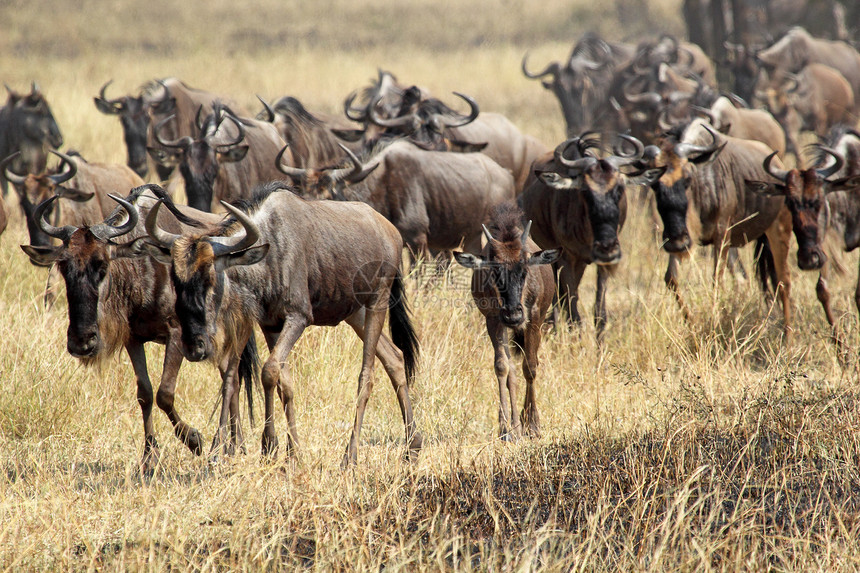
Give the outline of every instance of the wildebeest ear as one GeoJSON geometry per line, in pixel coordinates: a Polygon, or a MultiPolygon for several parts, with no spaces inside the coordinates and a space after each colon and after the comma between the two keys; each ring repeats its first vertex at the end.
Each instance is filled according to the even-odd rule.
{"type": "Polygon", "coordinates": [[[174,167],[179,164],[181,151],[174,151],[161,148],[151,147],[147,146],[147,152],[154,161],[161,165],[168,167],[174,167]]]}
{"type": "Polygon", "coordinates": [[[716,159],[720,154],[726,146],[728,142],[724,142],[723,144],[717,147],[712,151],[705,152],[698,155],[694,157],[688,158],[690,162],[697,165],[701,165],[710,163],[716,159]]]}
{"type": "Polygon", "coordinates": [[[21,245],[22,250],[26,253],[34,265],[46,267],[52,265],[59,257],[62,253],[64,247],[50,247],[27,245],[21,245]]]}
{"type": "Polygon", "coordinates": [[[137,258],[147,256],[151,255],[150,254],[145,245],[148,241],[148,237],[140,237],[128,243],[109,246],[110,259],[129,258],[137,258]]]}
{"type": "Polygon", "coordinates": [[[487,146],[489,142],[473,143],[463,140],[447,139],[448,147],[451,152],[466,153],[473,153],[483,151],[487,146]]]}
{"type": "Polygon", "coordinates": [[[662,166],[655,168],[646,170],[634,176],[627,177],[631,185],[644,185],[649,186],[661,178],[669,166],[662,166]]]}
{"type": "Polygon", "coordinates": [[[98,97],[94,97],[95,105],[100,112],[104,114],[111,115],[117,115],[121,113],[122,109],[122,104],[118,102],[110,102],[102,98],[98,97]]]}
{"type": "Polygon", "coordinates": [[[172,258],[170,249],[159,246],[149,241],[142,241],[139,245],[144,253],[160,263],[167,265],[172,265],[172,258]]]}
{"type": "Polygon", "coordinates": [[[544,184],[551,188],[558,190],[567,190],[575,188],[575,182],[574,178],[562,177],[560,174],[550,171],[538,173],[538,176],[544,184]]]}
{"type": "Polygon", "coordinates": [[[528,262],[528,265],[542,265],[554,263],[560,257],[561,251],[560,249],[549,249],[540,251],[531,255],[528,262]]]}
{"type": "Polygon", "coordinates": [[[349,142],[356,142],[360,140],[364,134],[364,130],[337,129],[331,129],[331,132],[338,138],[344,141],[349,142]]]}
{"type": "Polygon", "coordinates": [[[454,251],[453,254],[457,262],[464,267],[476,270],[480,269],[486,262],[483,258],[469,253],[458,252],[454,251]]]}
{"type": "Polygon", "coordinates": [[[851,191],[860,187],[860,175],[857,175],[841,179],[827,183],[825,187],[825,193],[828,193],[838,191],[851,191]]]}
{"type": "Polygon", "coordinates": [[[783,197],[786,195],[786,187],[782,184],[751,180],[745,180],[745,187],[750,191],[764,195],[783,197]]]}
{"type": "Polygon", "coordinates": [[[244,266],[256,264],[262,260],[268,252],[270,245],[268,243],[251,247],[247,249],[234,253],[218,256],[216,260],[216,271],[222,271],[233,266],[244,266]]]}
{"type": "Polygon", "coordinates": [[[238,162],[245,158],[249,149],[249,145],[233,146],[225,152],[219,152],[218,154],[220,161],[231,163],[232,162],[238,162]]]}
{"type": "Polygon", "coordinates": [[[56,191],[56,193],[59,197],[78,202],[85,202],[91,200],[95,194],[94,192],[85,192],[75,188],[71,188],[63,186],[59,186],[56,191]]]}

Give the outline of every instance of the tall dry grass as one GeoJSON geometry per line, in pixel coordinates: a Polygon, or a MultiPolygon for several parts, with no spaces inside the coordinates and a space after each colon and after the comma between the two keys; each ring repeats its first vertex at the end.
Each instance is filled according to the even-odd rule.
{"type": "MultiPolygon", "coordinates": [[[[0,240],[0,566],[6,569],[128,569],[511,570],[826,570],[858,568],[857,320],[850,295],[857,259],[848,257],[849,275],[833,279],[834,303],[853,355],[841,367],[814,295],[815,276],[794,271],[795,344],[783,346],[780,309],[766,305],[752,279],[711,284],[711,259],[701,251],[683,265],[682,288],[695,317],[686,324],[663,284],[666,257],[656,245],[645,210],[634,202],[621,239],[626,256],[610,284],[607,341],[597,348],[591,318],[596,273],[589,269],[581,286],[585,325],[545,336],[537,388],[544,438],[506,446],[496,439],[497,412],[491,348],[466,286],[469,275],[456,268],[446,285],[408,288],[422,347],[422,363],[413,391],[417,421],[427,444],[416,463],[404,462],[400,414],[381,368],[366,417],[357,468],[344,474],[337,468],[351,428],[361,344],[348,328],[309,328],[292,353],[302,457],[292,462],[264,463],[257,454],[262,425],[245,422],[249,453],[213,466],[183,449],[161,412],[154,415],[162,456],[154,477],[140,475],[141,427],[130,360],[121,354],[97,369],[85,369],[65,352],[66,305],[63,296],[50,312],[40,304],[46,273],[29,265],[19,248],[27,234],[18,217],[0,240]]],[[[108,78],[117,94],[133,91],[149,78],[176,75],[190,84],[231,95],[256,110],[255,93],[271,98],[291,93],[319,111],[338,112],[343,98],[383,67],[442,96],[455,90],[473,94],[484,109],[505,112],[525,131],[555,145],[564,133],[554,97],[519,73],[519,60],[528,48],[536,61],[565,57],[573,40],[590,28],[614,38],[643,33],[649,17],[623,27],[616,2],[599,5],[558,1],[390,2],[197,3],[32,0],[0,3],[0,80],[22,90],[35,78],[49,97],[68,144],[94,160],[124,162],[119,123],[96,112],[91,99],[108,78]]],[[[218,380],[212,365],[184,364],[176,404],[189,423],[211,438],[218,380]]],[[[650,20],[679,33],[678,2],[650,3],[650,20]]],[[[150,345],[149,366],[157,381],[163,349],[150,345]]],[[[752,271],[751,253],[742,254],[747,270],[752,271]]]]}

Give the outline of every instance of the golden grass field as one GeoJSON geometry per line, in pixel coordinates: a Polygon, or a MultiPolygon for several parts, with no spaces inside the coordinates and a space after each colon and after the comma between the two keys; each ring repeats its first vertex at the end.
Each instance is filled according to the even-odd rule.
{"type": "MultiPolygon", "coordinates": [[[[460,269],[454,269],[447,285],[408,289],[422,348],[421,366],[411,394],[426,447],[414,464],[404,461],[403,430],[393,393],[380,367],[366,418],[356,468],[344,473],[338,468],[352,422],[361,346],[349,327],[309,329],[291,354],[302,456],[295,462],[264,463],[258,452],[262,423],[244,420],[249,452],[215,465],[194,456],[175,439],[165,415],[154,412],[162,459],[153,477],[141,477],[142,428],[132,369],[124,352],[96,369],[85,368],[65,352],[66,306],[64,296],[47,312],[40,301],[47,273],[30,265],[18,246],[28,240],[18,213],[0,242],[0,565],[4,570],[197,570],[282,569],[403,571],[860,570],[860,401],[857,394],[859,326],[852,295],[858,256],[843,255],[847,273],[833,280],[834,303],[850,354],[840,364],[814,292],[816,274],[794,270],[793,299],[796,333],[792,346],[783,345],[781,309],[766,305],[754,280],[711,283],[711,260],[703,251],[683,265],[682,288],[695,317],[687,324],[662,282],[666,263],[641,206],[633,202],[621,239],[625,257],[610,285],[606,344],[596,346],[591,318],[596,273],[587,271],[581,291],[584,327],[545,336],[537,389],[544,436],[510,445],[499,442],[491,346],[460,269]]],[[[614,3],[509,0],[441,1],[208,2],[4,0],[0,5],[0,80],[23,92],[35,79],[50,100],[67,144],[94,161],[125,162],[119,121],[99,114],[91,101],[104,81],[115,79],[109,95],[128,94],[153,77],[178,76],[191,85],[232,96],[256,111],[256,96],[295,95],[311,109],[339,114],[344,97],[383,68],[450,101],[452,90],[472,94],[485,110],[500,111],[551,147],[561,141],[565,129],[555,97],[519,72],[520,57],[531,49],[533,65],[566,56],[573,41],[590,28],[614,39],[642,35],[654,21],[666,32],[683,33],[678,0],[650,2],[650,13],[618,12],[614,3]]],[[[219,381],[212,364],[185,364],[180,373],[176,408],[210,440],[219,381]]],[[[150,345],[150,373],[157,382],[163,348],[150,345]]],[[[284,445],[285,421],[278,415],[276,425],[284,445]]],[[[751,252],[741,255],[751,272],[751,252]]]]}

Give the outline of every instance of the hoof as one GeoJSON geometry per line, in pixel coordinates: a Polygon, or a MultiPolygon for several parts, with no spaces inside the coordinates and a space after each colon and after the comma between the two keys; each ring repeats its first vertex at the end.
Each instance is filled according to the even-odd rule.
{"type": "Polygon", "coordinates": [[[196,429],[191,429],[183,441],[193,454],[198,456],[202,455],[203,447],[203,442],[202,438],[200,434],[196,429]]]}
{"type": "Polygon", "coordinates": [[[264,457],[274,457],[277,452],[279,446],[279,442],[277,437],[268,438],[264,432],[262,440],[261,452],[264,457]]]}
{"type": "Polygon", "coordinates": [[[408,447],[406,454],[408,459],[417,459],[417,455],[423,447],[423,437],[421,433],[416,431],[412,436],[413,437],[409,440],[408,447]]]}

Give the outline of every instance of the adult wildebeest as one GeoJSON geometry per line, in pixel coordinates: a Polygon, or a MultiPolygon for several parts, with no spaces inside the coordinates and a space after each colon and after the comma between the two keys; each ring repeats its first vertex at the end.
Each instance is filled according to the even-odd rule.
{"type": "MultiPolygon", "coordinates": [[[[37,85],[33,83],[29,94],[20,94],[7,87],[8,95],[6,103],[0,110],[0,158],[5,158],[15,153],[19,153],[10,166],[11,171],[18,174],[37,173],[44,171],[47,163],[48,147],[58,148],[63,145],[63,138],[47,101],[37,85]]],[[[4,173],[0,170],[0,189],[5,198],[8,186],[4,173]]]]}
{"type": "MultiPolygon", "coordinates": [[[[377,354],[393,383],[404,421],[409,456],[421,449],[422,438],[415,428],[408,385],[415,373],[419,344],[408,315],[400,268],[403,243],[395,227],[366,204],[328,201],[305,201],[280,181],[265,186],[240,209],[224,203],[234,217],[222,226],[223,234],[177,234],[164,231],[156,224],[157,206],[147,218],[147,230],[157,245],[150,248],[152,255],[171,264],[171,275],[177,295],[176,312],[182,328],[182,352],[189,360],[224,359],[234,366],[255,322],[262,328],[271,353],[261,372],[265,395],[265,428],[262,440],[263,454],[274,454],[278,442],[274,427],[273,399],[276,388],[283,402],[288,428],[287,451],[292,452],[298,443],[293,405],[293,387],[287,362],[291,349],[309,325],[334,326],[345,320],[364,342],[355,421],[343,465],[355,463],[363,417],[373,384],[373,361],[377,354]],[[387,310],[390,318],[391,341],[381,333],[387,310]]],[[[228,404],[235,389],[225,384],[224,404],[228,404]]],[[[222,404],[221,427],[225,427],[227,416],[222,404]]]]}
{"type": "Polygon", "coordinates": [[[855,96],[848,82],[837,70],[823,64],[809,64],[796,74],[786,74],[782,82],[757,91],[757,98],[765,103],[784,129],[787,143],[786,149],[797,154],[799,133],[803,130],[809,130],[822,137],[826,136],[831,127],[840,123],[851,124],[856,123],[857,118],[853,111],[855,107],[855,96]]]}
{"type": "Polygon", "coordinates": [[[552,301],[554,290],[553,273],[550,266],[559,256],[559,249],[538,251],[538,246],[529,239],[530,222],[523,228],[521,210],[513,202],[503,204],[494,209],[484,230],[487,241],[481,256],[458,252],[454,254],[458,263],[473,270],[471,288],[474,301],[485,318],[487,331],[494,349],[494,370],[498,381],[499,399],[499,437],[506,440],[519,439],[524,425],[532,437],[540,437],[540,419],[536,401],[535,380],[539,364],[538,353],[541,340],[541,328],[552,301]],[[522,367],[526,385],[525,399],[521,414],[517,415],[517,382],[508,339],[511,330],[519,347],[515,347],[515,352],[521,349],[525,354],[522,367]]]}
{"type": "MultiPolygon", "coordinates": [[[[760,257],[759,270],[764,288],[768,276],[775,276],[779,283],[772,286],[780,293],[783,306],[785,335],[788,340],[791,330],[790,288],[791,282],[788,255],[791,232],[791,217],[781,198],[766,197],[747,189],[746,180],[765,180],[767,175],[762,162],[774,152],[763,143],[719,134],[703,120],[697,118],[687,126],[665,134],[660,142],[660,152],[655,157],[653,165],[666,170],[651,186],[655,195],[657,209],[663,222],[664,248],[670,255],[665,282],[676,298],[685,317],[689,319],[690,313],[678,289],[678,268],[680,260],[694,243],[717,246],[719,255],[714,258],[714,280],[718,279],[730,247],[740,247],[765,235],[772,253],[773,273],[764,274],[762,266],[768,258],[760,257]]],[[[773,158],[774,167],[782,168],[778,158],[773,158]]]]}
{"type": "Polygon", "coordinates": [[[710,120],[711,125],[721,133],[742,139],[748,139],[762,142],[775,151],[780,158],[784,157],[786,149],[786,138],[783,130],[779,123],[770,112],[762,109],[755,109],[739,108],[727,97],[721,95],[710,108],[694,108],[710,120]]]}
{"type": "Polygon", "coordinates": [[[14,184],[28,228],[31,245],[48,247],[51,243],[50,237],[43,232],[39,221],[35,215],[36,207],[54,194],[70,200],[61,208],[58,204],[50,207],[55,224],[61,226],[79,226],[95,224],[104,220],[114,207],[108,193],[126,194],[128,190],[143,184],[142,180],[127,166],[89,162],[76,153],[65,154],[54,150],[49,150],[62,160],[59,168],[33,174],[17,175],[9,169],[16,159],[14,154],[4,159],[0,165],[0,173],[14,184]]]}
{"type": "Polygon", "coordinates": [[[317,113],[311,113],[294,97],[286,96],[280,99],[272,106],[258,96],[265,109],[257,115],[257,119],[272,123],[289,147],[296,167],[309,167],[321,165],[335,165],[347,157],[340,146],[342,140],[337,136],[347,127],[331,118],[317,113]]]}
{"type": "MultiPolygon", "coordinates": [[[[799,73],[803,67],[813,64],[822,64],[838,71],[847,81],[855,97],[860,93],[860,53],[844,41],[832,41],[814,38],[802,27],[794,27],[782,38],[769,47],[756,53],[756,59],[775,81],[781,81],[786,73],[799,73]]],[[[858,103],[855,99],[855,106],[851,111],[856,113],[858,103]]]]}
{"type": "MultiPolygon", "coordinates": [[[[211,113],[204,119],[198,116],[198,134],[193,137],[185,137],[175,140],[165,140],[163,130],[172,118],[160,121],[154,128],[154,136],[160,147],[147,149],[155,160],[164,165],[178,165],[184,181],[189,206],[204,211],[216,210],[222,201],[247,198],[255,185],[284,178],[276,166],[276,159],[285,144],[272,123],[236,117],[229,108],[216,103],[211,113]]],[[[293,160],[291,155],[285,160],[291,164],[293,160]]]]}
{"type": "MultiPolygon", "coordinates": [[[[243,108],[230,98],[192,88],[175,78],[152,81],[143,86],[137,96],[128,95],[114,99],[107,99],[106,90],[112,80],[106,83],[94,99],[97,109],[106,115],[117,115],[121,123],[128,156],[127,165],[142,177],[148,174],[147,147],[160,147],[153,135],[153,127],[172,116],[171,120],[165,122],[161,129],[162,137],[173,141],[185,137],[195,137],[199,131],[195,121],[202,108],[202,115],[210,114],[217,101],[240,114],[245,114],[243,108]]],[[[168,180],[174,166],[155,163],[159,181],[168,180]]]]}
{"type": "MultiPolygon", "coordinates": [[[[798,266],[803,270],[820,270],[816,292],[832,331],[833,340],[840,346],[841,340],[831,308],[828,281],[830,274],[830,264],[822,248],[825,233],[832,229],[842,242],[846,252],[860,246],[860,232],[856,223],[860,208],[860,200],[855,191],[860,185],[860,135],[852,129],[842,126],[830,134],[830,139],[841,151],[820,144],[814,164],[818,166],[826,163],[829,157],[833,158],[832,165],[802,169],[781,169],[772,167],[770,155],[764,162],[764,168],[772,180],[749,182],[751,187],[759,189],[763,192],[783,198],[792,218],[793,229],[798,245],[798,266]],[[847,152],[848,163],[839,151],[847,152]]],[[[860,277],[855,292],[855,301],[860,310],[860,277]]]]}
{"type": "Polygon", "coordinates": [[[281,170],[289,176],[306,196],[325,199],[358,200],[370,205],[392,223],[402,235],[404,243],[415,257],[430,261],[430,250],[439,251],[455,249],[462,244],[468,252],[480,253],[481,226],[493,206],[514,198],[514,183],[511,174],[483,153],[452,153],[423,150],[406,141],[395,141],[362,163],[356,156],[348,152],[354,167],[334,169],[299,169],[279,164],[281,170]]]}
{"type": "Polygon", "coordinates": [[[584,136],[570,139],[557,146],[554,151],[535,163],[533,177],[518,200],[526,217],[533,221],[532,236],[537,244],[546,249],[561,247],[559,296],[571,322],[579,323],[578,300],[578,287],[587,264],[597,263],[597,291],[594,310],[594,318],[598,339],[602,336],[606,320],[605,298],[606,280],[622,256],[618,235],[626,219],[627,205],[625,187],[630,181],[619,169],[636,164],[642,157],[645,148],[637,139],[625,135],[620,137],[634,146],[635,151],[628,156],[616,149],[616,155],[600,159],[587,153],[588,149],[598,146],[597,141],[584,136]],[[569,149],[577,151],[575,159],[569,159],[565,156],[569,149]]]}
{"type": "MultiPolygon", "coordinates": [[[[65,282],[68,300],[69,324],[67,335],[67,351],[87,365],[108,359],[124,346],[131,361],[137,379],[137,399],[143,415],[144,437],[143,468],[150,471],[158,459],[158,446],[152,422],[153,391],[147,368],[144,344],[151,341],[166,345],[162,375],[155,401],[170,419],[176,436],[195,454],[202,454],[203,442],[198,431],[183,421],[174,407],[176,380],[182,359],[178,341],[180,335],[174,312],[175,297],[169,277],[169,268],[146,257],[140,257],[141,242],[147,235],[138,223],[141,214],[146,216],[157,197],[143,194],[149,189],[165,202],[176,217],[164,216],[160,224],[174,232],[185,232],[201,224],[196,221],[208,217],[208,224],[213,226],[220,217],[173,206],[165,192],[153,184],[134,189],[126,199],[111,196],[122,206],[103,221],[94,224],[53,226],[45,220],[46,213],[61,196],[55,194],[38,205],[34,215],[41,232],[62,241],[62,246],[26,245],[21,247],[36,265],[57,264],[65,282]]],[[[258,366],[255,346],[250,343],[245,350],[239,374],[246,383],[250,407],[250,385],[258,366]]],[[[230,404],[233,436],[241,444],[237,399],[230,404]]],[[[228,373],[222,367],[222,380],[226,385],[228,373]]]]}

